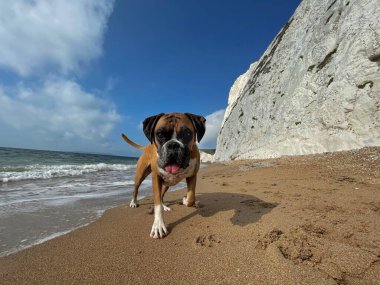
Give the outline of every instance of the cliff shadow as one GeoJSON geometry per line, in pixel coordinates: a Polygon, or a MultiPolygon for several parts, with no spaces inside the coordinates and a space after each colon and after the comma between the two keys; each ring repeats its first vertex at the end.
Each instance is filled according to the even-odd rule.
{"type": "MultiPolygon", "coordinates": [[[[196,195],[196,201],[195,211],[172,223],[168,224],[168,228],[171,229],[197,215],[204,217],[210,217],[220,212],[234,210],[234,215],[230,218],[230,222],[234,225],[243,226],[257,222],[261,217],[269,212],[279,204],[266,202],[254,196],[245,194],[220,192],[214,192],[212,193],[200,193],[196,195]]],[[[167,201],[168,206],[175,203],[177,204],[181,201],[176,200],[172,201],[167,201]]]]}

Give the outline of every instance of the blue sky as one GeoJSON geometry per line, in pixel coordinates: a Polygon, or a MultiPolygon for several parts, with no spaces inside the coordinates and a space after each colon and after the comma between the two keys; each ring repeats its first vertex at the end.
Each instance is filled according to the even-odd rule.
{"type": "Polygon", "coordinates": [[[214,148],[217,134],[227,103],[229,90],[236,78],[247,70],[251,63],[258,60],[272,40],[294,12],[300,1],[267,0],[259,1],[177,1],[136,0],[132,1],[86,0],[69,1],[65,0],[48,1],[44,0],[11,0],[0,3],[0,111],[0,146],[56,150],[97,152],[137,156],[139,152],[124,143],[120,137],[122,131],[139,144],[148,143],[141,129],[141,123],[146,117],[163,112],[190,112],[207,117],[207,133],[200,147],[214,148]]]}

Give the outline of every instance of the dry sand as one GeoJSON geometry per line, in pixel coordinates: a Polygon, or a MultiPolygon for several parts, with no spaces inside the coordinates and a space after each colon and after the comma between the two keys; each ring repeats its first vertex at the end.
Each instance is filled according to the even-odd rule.
{"type": "Polygon", "coordinates": [[[197,189],[198,207],[190,208],[178,204],[186,190],[168,193],[166,199],[173,210],[164,214],[170,234],[162,240],[154,240],[148,237],[154,216],[149,215],[152,199],[148,198],[140,201],[140,207],[134,210],[125,205],[107,211],[102,218],[92,224],[61,237],[0,259],[0,284],[220,284],[380,284],[380,148],[366,148],[361,150],[308,156],[290,157],[269,160],[243,161],[226,164],[214,164],[200,171],[197,189]]]}

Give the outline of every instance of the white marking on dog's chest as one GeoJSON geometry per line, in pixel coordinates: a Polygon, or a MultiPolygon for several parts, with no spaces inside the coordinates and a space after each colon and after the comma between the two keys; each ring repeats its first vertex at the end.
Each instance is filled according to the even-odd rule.
{"type": "Polygon", "coordinates": [[[191,159],[189,163],[189,165],[186,169],[182,169],[176,174],[171,174],[160,168],[159,169],[160,176],[161,176],[164,181],[164,185],[168,186],[172,186],[175,185],[185,178],[193,176],[194,174],[196,163],[196,159],[191,159]]]}

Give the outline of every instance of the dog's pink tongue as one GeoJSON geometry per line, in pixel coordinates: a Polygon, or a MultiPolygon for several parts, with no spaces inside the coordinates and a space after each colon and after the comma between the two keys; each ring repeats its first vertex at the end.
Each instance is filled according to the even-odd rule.
{"type": "Polygon", "coordinates": [[[165,166],[165,170],[170,173],[173,174],[179,173],[178,172],[180,168],[181,167],[177,164],[175,163],[173,164],[172,164],[165,166]]]}

